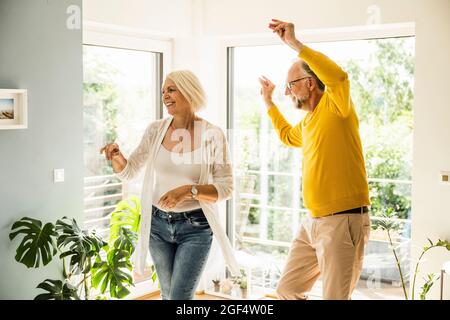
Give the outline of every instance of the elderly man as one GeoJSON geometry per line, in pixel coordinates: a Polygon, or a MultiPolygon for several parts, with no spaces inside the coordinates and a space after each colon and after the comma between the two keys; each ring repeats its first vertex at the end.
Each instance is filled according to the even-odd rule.
{"type": "Polygon", "coordinates": [[[260,77],[261,93],[266,104],[268,114],[282,142],[291,147],[303,148],[302,176],[304,205],[310,211],[310,215],[302,221],[299,232],[291,247],[288,259],[277,289],[280,299],[306,299],[305,293],[311,290],[316,280],[322,276],[323,299],[350,299],[361,272],[364,254],[364,248],[367,243],[370,231],[370,221],[367,208],[370,204],[367,179],[359,131],[359,124],[354,105],[350,96],[350,85],[347,73],[325,55],[306,46],[296,38],[293,24],[273,19],[269,26],[286,44],[299,53],[299,60],[292,65],[288,72],[285,92],[292,100],[296,108],[307,111],[306,116],[294,127],[288,123],[272,100],[272,96],[275,86],[270,80],[264,77],[260,77]]]}

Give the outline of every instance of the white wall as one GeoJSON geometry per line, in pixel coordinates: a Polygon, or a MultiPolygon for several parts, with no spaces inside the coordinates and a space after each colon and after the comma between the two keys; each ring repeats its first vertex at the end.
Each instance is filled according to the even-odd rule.
{"type": "MultiPolygon", "coordinates": [[[[414,119],[413,194],[412,198],[413,212],[412,234],[414,247],[413,254],[414,259],[426,243],[426,238],[450,240],[450,187],[438,184],[438,175],[441,170],[450,171],[450,150],[449,146],[450,128],[450,110],[448,101],[450,65],[448,59],[450,52],[450,0],[318,0],[314,1],[294,0],[279,0],[275,2],[252,0],[220,0],[122,1],[90,0],[85,2],[84,11],[85,19],[105,23],[122,24],[171,34],[174,43],[173,68],[190,68],[198,74],[204,84],[209,96],[209,108],[203,113],[206,118],[225,127],[226,123],[226,71],[225,67],[226,55],[222,47],[224,37],[240,37],[252,34],[271,35],[266,26],[272,17],[295,22],[298,30],[307,30],[364,25],[375,17],[378,9],[380,23],[416,22],[416,54],[414,119]],[[132,8],[125,8],[130,3],[132,8]]],[[[428,256],[428,260],[420,270],[424,273],[439,272],[442,262],[450,259],[450,253],[437,250],[428,256]]],[[[429,297],[438,298],[438,283],[432,290],[429,297]]],[[[445,286],[450,289],[450,276],[447,276],[445,286]]],[[[450,290],[446,289],[445,298],[450,300],[450,290]]]]}
{"type": "Polygon", "coordinates": [[[54,224],[65,215],[76,220],[80,225],[83,221],[83,129],[82,50],[81,43],[82,33],[80,29],[67,29],[67,21],[69,16],[66,12],[69,6],[81,6],[81,0],[36,1],[32,0],[0,0],[0,37],[2,45],[0,52],[0,88],[20,88],[28,90],[28,129],[0,130],[0,300],[9,299],[31,299],[45,291],[35,287],[46,279],[60,279],[62,272],[62,262],[56,255],[48,266],[37,268],[28,268],[15,260],[16,250],[23,238],[22,234],[11,242],[8,237],[14,222],[25,216],[54,224]],[[53,169],[65,168],[65,182],[53,183],[53,169]]]}
{"type": "MultiPolygon", "coordinates": [[[[413,252],[416,256],[426,242],[427,237],[434,240],[440,238],[450,241],[450,185],[439,185],[438,180],[440,171],[450,171],[450,110],[448,100],[448,95],[450,88],[448,77],[450,73],[450,1],[430,1],[434,5],[426,5],[422,4],[417,6],[416,49],[415,93],[414,116],[413,171],[413,193],[412,197],[413,213],[412,235],[415,248],[413,252]]],[[[450,261],[450,254],[441,250],[432,252],[422,271],[426,273],[438,272],[444,260],[450,261]]],[[[444,285],[446,289],[445,298],[450,300],[450,276],[448,274],[444,285]]],[[[432,293],[432,297],[438,297],[437,284],[432,293]]]]}
{"type": "Polygon", "coordinates": [[[84,21],[92,21],[105,24],[126,26],[130,28],[148,30],[164,34],[175,36],[190,35],[192,31],[191,22],[191,5],[190,0],[94,0],[83,0],[83,17],[84,21]]]}
{"type": "MultiPolygon", "coordinates": [[[[273,18],[294,22],[298,29],[308,29],[331,28],[359,25],[365,25],[369,17],[367,13],[370,6],[374,5],[378,6],[381,12],[381,23],[390,23],[404,21],[412,21],[418,12],[416,3],[427,1],[405,0],[319,0],[315,1],[295,0],[262,1],[254,0],[232,0],[228,1],[212,0],[206,0],[204,10],[205,24],[205,33],[209,35],[225,35],[267,32],[268,21],[273,18]]],[[[432,0],[427,2],[436,3],[440,2],[432,0]]]]}

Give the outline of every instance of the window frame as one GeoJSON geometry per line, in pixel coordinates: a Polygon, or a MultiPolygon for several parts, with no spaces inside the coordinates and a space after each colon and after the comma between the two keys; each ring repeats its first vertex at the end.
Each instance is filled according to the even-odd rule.
{"type": "MultiPolygon", "coordinates": [[[[149,32],[145,30],[135,29],[114,25],[109,25],[90,22],[85,22],[83,26],[83,45],[115,48],[119,49],[145,51],[158,54],[157,56],[159,67],[155,81],[157,85],[156,90],[158,94],[155,95],[156,106],[160,106],[156,111],[156,119],[161,119],[163,116],[163,106],[160,94],[163,79],[171,69],[172,59],[172,43],[169,37],[149,32]]],[[[134,299],[158,291],[157,287],[150,278],[136,284],[130,290],[131,292],[126,299],[134,299]]]]}
{"type": "MultiPolygon", "coordinates": [[[[341,41],[362,40],[380,39],[416,36],[415,27],[415,22],[406,22],[404,23],[358,26],[335,28],[320,29],[296,30],[297,38],[302,40],[303,43],[313,43],[341,41]]],[[[237,47],[279,45],[283,43],[277,37],[270,33],[266,34],[258,34],[230,37],[231,36],[222,37],[220,42],[221,50],[221,61],[223,61],[223,65],[221,65],[221,76],[226,84],[220,91],[221,99],[225,103],[221,106],[226,112],[226,125],[230,147],[231,157],[233,160],[233,140],[230,135],[235,129],[233,122],[233,80],[234,76],[233,72],[234,58],[233,49],[237,47]]],[[[226,231],[234,249],[235,239],[235,234],[233,206],[233,200],[228,200],[226,204],[226,231]]],[[[278,241],[264,241],[268,244],[272,243],[277,246],[278,241]]],[[[413,189],[413,181],[411,181],[411,186],[413,189]]]]}

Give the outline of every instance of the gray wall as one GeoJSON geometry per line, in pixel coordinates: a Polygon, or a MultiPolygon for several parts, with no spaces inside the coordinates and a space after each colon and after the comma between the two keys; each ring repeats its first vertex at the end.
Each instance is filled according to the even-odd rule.
{"type": "Polygon", "coordinates": [[[13,222],[25,216],[53,222],[65,215],[76,218],[81,224],[83,207],[82,84],[82,30],[69,30],[66,25],[68,6],[73,5],[81,6],[81,0],[0,0],[0,88],[19,88],[28,89],[28,129],[10,130],[0,130],[0,299],[31,299],[42,291],[37,289],[36,285],[47,278],[56,279],[61,275],[59,264],[55,262],[41,269],[29,269],[15,261],[14,256],[18,241],[10,242],[8,236],[13,222]],[[53,184],[53,168],[64,168],[66,173],[65,182],[53,184]]]}

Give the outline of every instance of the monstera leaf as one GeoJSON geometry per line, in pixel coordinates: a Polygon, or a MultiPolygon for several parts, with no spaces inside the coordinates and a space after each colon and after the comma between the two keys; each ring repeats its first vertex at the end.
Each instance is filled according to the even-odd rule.
{"type": "Polygon", "coordinates": [[[115,241],[113,245],[115,249],[124,250],[128,252],[130,256],[132,255],[135,249],[136,243],[138,238],[137,233],[132,231],[127,228],[121,228],[119,234],[119,236],[115,241]]]}
{"type": "Polygon", "coordinates": [[[68,283],[64,283],[60,280],[53,280],[47,279],[36,287],[47,291],[49,293],[44,293],[39,295],[35,297],[35,300],[81,300],[78,296],[76,288],[68,283]]]}
{"type": "Polygon", "coordinates": [[[134,232],[138,232],[140,224],[141,208],[140,200],[135,196],[131,196],[130,199],[121,201],[117,204],[116,209],[111,215],[110,226],[110,238],[109,243],[113,244],[115,240],[119,237],[120,229],[123,228],[128,228],[134,232]]]}
{"type": "Polygon", "coordinates": [[[71,219],[64,217],[56,222],[56,229],[60,234],[57,241],[57,246],[62,250],[64,250],[60,256],[60,258],[70,257],[70,268],[71,270],[75,269],[85,273],[89,272],[91,265],[91,258],[99,254],[100,250],[104,246],[108,244],[93,232],[89,232],[81,230],[74,219],[71,219]]]}
{"type": "Polygon", "coordinates": [[[24,234],[22,241],[16,251],[15,260],[24,264],[29,268],[34,267],[40,267],[41,261],[44,266],[49,263],[57,252],[53,237],[57,236],[54,225],[50,223],[45,224],[42,229],[42,222],[38,220],[26,217],[25,217],[14,223],[12,227],[12,231],[9,235],[10,240],[13,240],[18,234],[24,234]]]}
{"type": "Polygon", "coordinates": [[[114,298],[122,298],[128,295],[130,292],[126,287],[133,284],[132,277],[128,271],[132,271],[132,266],[129,260],[130,255],[128,251],[117,249],[112,249],[108,252],[106,261],[102,261],[100,257],[98,256],[94,265],[91,271],[92,273],[92,284],[94,288],[98,288],[100,285],[100,292],[103,294],[109,286],[110,295],[114,298]]]}

